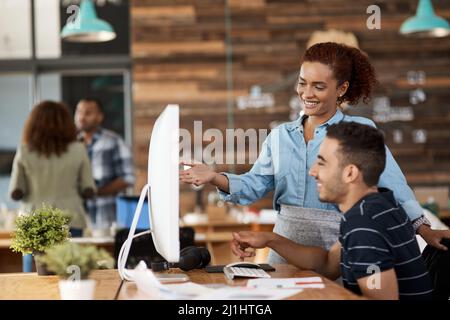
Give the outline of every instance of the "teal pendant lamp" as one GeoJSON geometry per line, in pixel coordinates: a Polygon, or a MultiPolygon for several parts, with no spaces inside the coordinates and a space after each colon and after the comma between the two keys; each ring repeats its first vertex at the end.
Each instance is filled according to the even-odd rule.
{"type": "Polygon", "coordinates": [[[92,42],[106,42],[115,39],[116,35],[111,25],[105,21],[98,18],[95,9],[94,3],[90,0],[82,0],[79,11],[74,21],[66,24],[62,30],[61,35],[62,39],[66,41],[77,42],[83,42],[87,43],[92,42]]]}
{"type": "Polygon", "coordinates": [[[448,22],[444,19],[440,17],[436,16],[432,5],[431,0],[419,0],[419,2],[415,16],[408,19],[401,25],[400,32],[403,35],[409,36],[426,37],[444,37],[450,34],[450,26],[448,22]]]}

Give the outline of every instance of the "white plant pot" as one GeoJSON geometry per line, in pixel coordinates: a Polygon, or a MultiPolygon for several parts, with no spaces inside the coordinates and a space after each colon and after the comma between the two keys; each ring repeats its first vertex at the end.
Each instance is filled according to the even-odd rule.
{"type": "Polygon", "coordinates": [[[93,300],[95,291],[96,284],[96,280],[75,280],[77,281],[69,280],[59,280],[59,288],[61,300],[93,300]]]}

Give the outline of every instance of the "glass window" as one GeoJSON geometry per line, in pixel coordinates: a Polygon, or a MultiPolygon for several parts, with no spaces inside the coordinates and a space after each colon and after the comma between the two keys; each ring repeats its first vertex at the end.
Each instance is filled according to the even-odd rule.
{"type": "Polygon", "coordinates": [[[123,75],[103,75],[99,76],[62,76],[62,100],[67,103],[74,113],[77,103],[83,98],[89,97],[98,99],[103,105],[105,116],[103,127],[111,130],[125,137],[125,113],[124,108],[125,104],[124,91],[124,80],[123,75]]]}
{"type": "Polygon", "coordinates": [[[27,117],[32,104],[31,99],[31,75],[13,74],[5,74],[0,76],[0,108],[1,112],[0,123],[0,149],[15,150],[21,138],[23,125],[27,117]]]}
{"type": "Polygon", "coordinates": [[[0,202],[5,204],[10,208],[17,208],[19,203],[12,201],[8,194],[8,190],[13,158],[22,136],[22,132],[25,121],[29,113],[31,105],[31,75],[17,74],[0,75],[0,202]]]}
{"type": "Polygon", "coordinates": [[[38,101],[47,100],[60,101],[62,100],[61,85],[61,78],[60,74],[56,73],[48,73],[39,75],[38,80],[38,90],[37,97],[38,101]]]}

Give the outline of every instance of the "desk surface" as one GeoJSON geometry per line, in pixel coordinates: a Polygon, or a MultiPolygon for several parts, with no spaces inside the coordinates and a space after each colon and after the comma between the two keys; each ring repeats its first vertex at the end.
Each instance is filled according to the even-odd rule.
{"type": "MultiPolygon", "coordinates": [[[[39,276],[35,273],[17,273],[13,274],[0,274],[0,299],[24,300],[43,299],[60,299],[58,285],[59,278],[55,276],[39,276]]],[[[350,292],[334,282],[322,277],[325,285],[325,289],[304,289],[301,293],[289,298],[293,300],[302,299],[308,300],[343,299],[361,299],[360,297],[350,292]]],[[[95,299],[109,300],[114,299],[121,282],[117,270],[101,270],[93,272],[92,278],[97,280],[97,285],[95,299]]],[[[185,273],[189,275],[191,281],[200,284],[215,284],[242,285],[246,285],[246,280],[241,279],[227,282],[223,273],[208,273],[203,270],[193,270],[185,273]]],[[[304,277],[319,276],[311,271],[302,271],[290,265],[275,265],[277,271],[271,272],[272,278],[304,277]]],[[[118,299],[150,299],[151,297],[137,290],[136,285],[130,282],[125,282],[118,295],[118,299]]],[[[181,273],[180,269],[174,269],[166,272],[171,273],[181,273]]]]}

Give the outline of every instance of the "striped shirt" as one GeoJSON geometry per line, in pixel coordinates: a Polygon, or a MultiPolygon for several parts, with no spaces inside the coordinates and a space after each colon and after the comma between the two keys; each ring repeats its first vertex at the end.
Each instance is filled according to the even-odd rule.
{"type": "MultiPolygon", "coordinates": [[[[431,299],[432,288],[430,279],[416,240],[413,228],[404,210],[396,203],[392,191],[380,188],[378,193],[372,193],[362,198],[349,210],[344,215],[341,222],[339,240],[342,246],[341,257],[341,269],[344,286],[357,294],[361,294],[357,281],[358,279],[371,276],[374,272],[382,272],[394,268],[397,277],[400,299],[431,299]]],[[[376,281],[372,281],[375,286],[376,281]]]]}
{"type": "MultiPolygon", "coordinates": [[[[101,188],[108,184],[117,178],[121,177],[131,186],[134,184],[135,178],[133,173],[132,156],[128,147],[119,135],[107,129],[100,128],[93,136],[91,143],[87,145],[88,155],[90,159],[92,172],[97,188],[101,188]]],[[[87,211],[95,228],[109,228],[116,219],[116,215],[115,196],[99,196],[91,200],[86,201],[87,211]]],[[[83,133],[79,133],[78,139],[83,140],[83,133]]]]}

